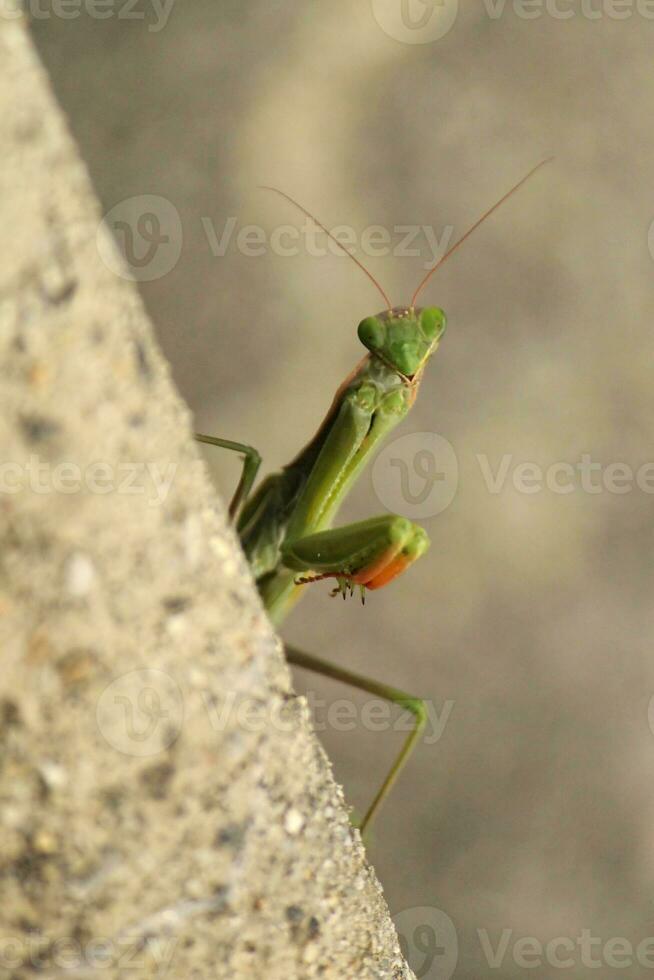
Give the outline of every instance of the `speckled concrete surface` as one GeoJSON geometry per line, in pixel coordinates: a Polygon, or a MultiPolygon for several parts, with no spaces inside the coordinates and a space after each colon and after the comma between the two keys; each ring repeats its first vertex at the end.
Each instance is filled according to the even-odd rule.
{"type": "Polygon", "coordinates": [[[378,882],[350,825],[325,757],[310,731],[306,703],[291,692],[286,667],[190,437],[189,415],[174,390],[133,286],[102,263],[96,243],[97,208],[90,186],[20,23],[0,3],[0,374],[0,644],[0,978],[163,976],[185,978],[408,978],[413,975],[403,964],[378,882]]]}

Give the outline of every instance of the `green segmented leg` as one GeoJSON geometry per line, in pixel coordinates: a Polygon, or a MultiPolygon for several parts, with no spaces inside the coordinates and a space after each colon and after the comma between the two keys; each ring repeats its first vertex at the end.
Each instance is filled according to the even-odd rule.
{"type": "Polygon", "coordinates": [[[382,803],[390,791],[401,771],[407,762],[425,726],[427,717],[424,701],[400,690],[357,674],[308,654],[292,646],[285,645],[285,651],[288,662],[294,665],[323,675],[350,685],[388,701],[410,712],[415,717],[415,727],[407,737],[394,763],[385,778],[359,826],[362,837],[382,803]]]}
{"type": "MultiPolygon", "coordinates": [[[[345,597],[345,589],[356,583],[363,589],[381,587],[402,572],[428,548],[429,541],[424,530],[405,518],[394,515],[383,515],[343,527],[310,534],[286,542],[282,547],[282,560],[288,569],[298,572],[313,570],[319,573],[315,578],[335,577],[345,597]]],[[[364,834],[409,758],[424,729],[427,716],[423,700],[393,687],[352,672],[286,644],[285,653],[289,663],[350,685],[405,709],[413,715],[415,723],[359,826],[360,832],[364,834]]],[[[241,453],[245,456],[242,476],[229,508],[230,517],[234,518],[242,502],[247,500],[261,461],[259,453],[251,446],[214,437],[195,435],[198,441],[241,453]]]]}
{"type": "Polygon", "coordinates": [[[235,518],[242,502],[248,498],[262,461],[259,452],[251,446],[233,441],[196,433],[195,437],[196,441],[239,453],[244,456],[242,473],[238,484],[229,505],[228,512],[231,519],[235,518]]]}
{"type": "Polygon", "coordinates": [[[282,560],[287,567],[296,571],[316,573],[317,579],[333,576],[370,589],[380,588],[399,575],[429,548],[429,539],[423,528],[400,516],[387,514],[340,527],[314,533],[284,543],[281,550],[282,560]]]}

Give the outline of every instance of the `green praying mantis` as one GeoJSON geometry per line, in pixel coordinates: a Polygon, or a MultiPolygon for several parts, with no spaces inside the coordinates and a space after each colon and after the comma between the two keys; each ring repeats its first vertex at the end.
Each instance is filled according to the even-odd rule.
{"type": "MultiPolygon", "coordinates": [[[[332,594],[351,595],[357,587],[363,600],[367,590],[380,589],[401,574],[427,550],[430,540],[423,529],[402,516],[386,514],[340,527],[331,527],[338,509],[383,439],[406,417],[417,395],[426,365],[437,349],[446,327],[445,313],[438,307],[417,308],[416,300],[433,275],[478,226],[549,160],[543,160],[488,209],[423,276],[408,306],[394,307],[376,279],[318,220],[284,192],[268,187],[300,210],[348,254],[381,293],[386,307],[381,313],[365,318],[358,326],[358,337],[368,352],[338,388],[328,412],[313,438],[284,469],[267,477],[252,493],[262,458],[250,445],[196,433],[197,441],[243,454],[243,470],[228,508],[271,622],[278,627],[308,584],[332,577],[337,582],[332,594]]],[[[365,834],[420,737],[428,716],[422,699],[324,661],[293,646],[285,645],[286,658],[291,664],[320,673],[395,704],[413,715],[413,726],[358,827],[365,834]]]]}

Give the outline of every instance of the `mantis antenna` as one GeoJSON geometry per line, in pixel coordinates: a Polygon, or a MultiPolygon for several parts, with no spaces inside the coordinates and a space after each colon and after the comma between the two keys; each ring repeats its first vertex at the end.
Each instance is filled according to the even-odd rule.
{"type": "MultiPolygon", "coordinates": [[[[409,308],[414,308],[417,297],[435,273],[444,263],[470,236],[484,221],[506,201],[543,166],[552,161],[555,157],[549,157],[539,163],[534,167],[481,216],[446,252],[426,274],[420,282],[414,293],[409,308]]],[[[315,216],[289,195],[280,189],[267,185],[260,185],[260,189],[271,191],[277,194],[290,203],[313,222],[318,227],[361,269],[382,296],[388,309],[392,309],[392,304],[388,296],[377,280],[356,256],[347,249],[315,216]]]]}
{"type": "Polygon", "coordinates": [[[497,209],[531,177],[543,166],[552,161],[555,157],[549,157],[535,166],[517,183],[480,217],[463,236],[456,241],[426,274],[420,282],[412,298],[410,306],[412,309],[419,294],[434,274],[464,241],[497,209]]]}
{"type": "Polygon", "coordinates": [[[318,219],[290,196],[283,191],[277,188],[265,185],[260,185],[260,189],[269,190],[279,195],[285,199],[298,209],[321,229],[325,232],[329,239],[335,243],[365,274],[374,285],[382,296],[389,310],[393,307],[386,293],[376,279],[360,261],[333,235],[328,230],[318,219]]]}

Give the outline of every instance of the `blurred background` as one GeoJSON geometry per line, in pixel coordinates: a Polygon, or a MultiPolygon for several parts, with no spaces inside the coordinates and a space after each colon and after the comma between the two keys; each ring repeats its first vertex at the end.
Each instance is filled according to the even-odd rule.
{"type": "MultiPolygon", "coordinates": [[[[282,634],[308,651],[426,697],[436,719],[379,817],[369,850],[419,978],[556,976],[650,976],[653,969],[654,903],[654,675],[652,577],[654,477],[653,415],[654,214],[652,129],[654,13],[643,0],[529,3],[369,0],[294,3],[289,0],[140,0],[82,4],[31,7],[33,33],[119,241],[132,266],[176,381],[201,431],[253,444],[272,470],[289,461],[316,429],[337,386],[361,356],[355,326],[384,303],[355,265],[306,233],[303,216],[258,184],[281,186],[332,228],[345,225],[356,250],[397,304],[407,302],[429,262],[537,161],[555,155],[437,274],[420,299],[448,311],[448,332],[427,371],[416,406],[376,465],[364,475],[338,521],[361,519],[391,508],[421,520],[432,540],[431,550],[408,574],[361,605],[328,599],[329,584],[310,586],[282,634]]],[[[296,685],[313,699],[317,724],[348,802],[364,810],[400,744],[403,733],[370,731],[365,696],[299,672],[296,685]],[[355,706],[353,727],[332,706],[342,697],[355,706]]],[[[238,461],[216,451],[206,456],[223,496],[229,496],[240,473],[238,461]]]]}

